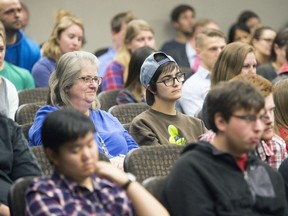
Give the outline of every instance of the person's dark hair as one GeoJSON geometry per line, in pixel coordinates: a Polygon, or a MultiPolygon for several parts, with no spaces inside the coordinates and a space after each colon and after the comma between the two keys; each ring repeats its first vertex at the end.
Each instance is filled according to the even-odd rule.
{"type": "Polygon", "coordinates": [[[181,14],[187,11],[191,11],[192,12],[194,17],[195,17],[195,10],[192,6],[184,4],[180,4],[182,5],[179,5],[172,10],[170,17],[172,22],[176,22],[178,21],[181,14]]]}
{"type": "Polygon", "coordinates": [[[111,29],[112,31],[117,33],[120,32],[123,22],[124,23],[128,24],[128,23],[134,19],[135,19],[135,18],[132,12],[130,11],[126,11],[128,12],[123,12],[115,15],[112,19],[110,25],[111,25],[111,29]]]}
{"type": "Polygon", "coordinates": [[[124,88],[128,88],[130,90],[134,89],[138,89],[141,93],[141,85],[142,87],[140,80],[140,70],[143,63],[148,56],[154,52],[156,52],[156,50],[150,47],[145,46],[138,49],[134,52],[132,54],[130,62],[128,68],[128,76],[124,86],[124,88]]]}
{"type": "Polygon", "coordinates": [[[265,30],[270,30],[275,31],[270,27],[266,26],[262,26],[262,27],[257,28],[254,32],[251,37],[251,45],[253,40],[254,39],[258,40],[260,39],[262,35],[265,30]]]}
{"type": "MultiPolygon", "coordinates": [[[[156,83],[159,77],[162,73],[166,73],[164,74],[171,72],[176,69],[180,70],[180,69],[177,63],[173,62],[167,62],[163,64],[155,71],[155,73],[151,79],[150,84],[149,82],[152,91],[155,92],[157,92],[157,87],[156,83]]],[[[157,62],[159,62],[164,59],[167,58],[163,53],[158,53],[154,55],[154,57],[157,62]]],[[[146,91],[146,94],[151,94],[152,104],[155,102],[154,93],[153,95],[150,91],[146,91]]]]}
{"type": "Polygon", "coordinates": [[[249,111],[253,111],[258,112],[265,107],[265,103],[264,98],[257,88],[251,84],[247,82],[241,81],[231,81],[229,82],[223,82],[219,84],[209,92],[206,99],[207,105],[207,114],[208,122],[212,130],[217,133],[218,129],[215,124],[214,119],[216,113],[220,113],[224,120],[228,122],[235,111],[242,109],[249,111]]]}
{"type": "Polygon", "coordinates": [[[246,32],[250,34],[250,30],[245,24],[241,23],[236,23],[232,25],[229,30],[228,37],[228,43],[234,42],[235,34],[236,34],[236,30],[240,30],[246,32]]]}
{"type": "Polygon", "coordinates": [[[254,11],[248,10],[243,11],[239,16],[238,19],[239,24],[240,23],[242,23],[246,25],[246,23],[249,19],[254,18],[256,18],[260,20],[260,18],[254,11]]]}
{"type": "MultiPolygon", "coordinates": [[[[285,47],[287,42],[288,42],[288,28],[287,28],[280,30],[277,34],[273,42],[271,49],[271,54],[270,58],[272,62],[276,61],[277,55],[276,57],[275,49],[275,45],[276,45],[280,48],[281,48],[285,47]]],[[[286,56],[287,58],[287,55],[286,56]]]]}
{"type": "Polygon", "coordinates": [[[58,154],[60,147],[70,142],[76,141],[78,138],[82,138],[86,136],[90,132],[95,133],[96,131],[94,124],[89,117],[86,116],[82,113],[74,109],[69,107],[63,108],[50,113],[44,121],[41,131],[42,141],[43,147],[51,149],[54,153],[58,154]]]}

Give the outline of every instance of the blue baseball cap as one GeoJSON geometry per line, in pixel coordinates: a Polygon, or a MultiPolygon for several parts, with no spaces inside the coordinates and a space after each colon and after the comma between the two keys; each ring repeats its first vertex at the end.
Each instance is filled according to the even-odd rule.
{"type": "Polygon", "coordinates": [[[162,65],[168,62],[173,62],[177,64],[175,60],[172,57],[161,51],[157,52],[155,52],[148,56],[143,63],[141,67],[140,74],[140,81],[142,85],[146,88],[146,101],[148,105],[152,105],[151,96],[154,97],[152,94],[148,89],[147,91],[147,87],[158,68],[162,65]],[[157,55],[160,54],[166,57],[167,58],[164,58],[160,61],[156,61],[155,58],[156,54],[157,55]]]}

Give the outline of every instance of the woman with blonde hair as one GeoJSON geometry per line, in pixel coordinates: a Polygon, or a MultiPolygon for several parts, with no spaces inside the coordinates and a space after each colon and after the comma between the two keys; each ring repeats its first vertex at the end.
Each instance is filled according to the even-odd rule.
{"type": "Polygon", "coordinates": [[[57,15],[56,19],[57,21],[54,27],[51,35],[48,41],[43,44],[42,51],[42,58],[33,66],[32,70],[32,74],[34,78],[37,87],[48,87],[48,81],[51,74],[55,68],[56,63],[62,55],[68,52],[80,50],[85,43],[84,30],[84,26],[81,20],[73,15],[64,10],[60,10],[57,15]]]}
{"type": "Polygon", "coordinates": [[[211,85],[212,87],[222,81],[227,81],[231,79],[239,74],[252,73],[256,74],[256,63],[257,65],[254,49],[251,45],[246,44],[242,42],[234,42],[229,44],[223,49],[218,58],[214,66],[214,69],[212,73],[211,80],[211,85]]]}
{"type": "Polygon", "coordinates": [[[141,47],[148,46],[152,48],[156,49],[155,40],[155,36],[154,31],[150,25],[146,21],[137,19],[131,21],[127,26],[126,32],[123,45],[115,57],[114,61],[109,65],[103,78],[102,91],[118,89],[122,89],[127,79],[128,73],[128,66],[131,58],[131,54],[139,48],[141,47]]]}
{"type": "MultiPolygon", "coordinates": [[[[214,66],[211,76],[211,89],[215,86],[222,81],[228,81],[240,74],[256,74],[256,67],[257,63],[255,54],[254,49],[251,45],[241,42],[232,42],[224,47],[217,60],[214,66]]],[[[210,125],[208,123],[207,116],[207,108],[206,99],[205,99],[202,110],[198,115],[205,123],[206,128],[210,129],[210,125]]]]}
{"type": "Polygon", "coordinates": [[[288,105],[288,99],[287,101],[288,95],[288,79],[284,79],[279,81],[274,85],[273,97],[275,105],[274,116],[275,114],[275,132],[286,141],[286,148],[288,151],[288,113],[287,109],[288,105]]]}

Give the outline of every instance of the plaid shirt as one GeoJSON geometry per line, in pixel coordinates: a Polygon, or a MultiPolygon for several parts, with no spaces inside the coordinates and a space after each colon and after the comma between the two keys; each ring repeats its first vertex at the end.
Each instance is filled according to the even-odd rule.
{"type": "Polygon", "coordinates": [[[275,134],[274,135],[272,138],[272,140],[264,142],[265,141],[261,141],[260,145],[256,148],[256,152],[259,157],[261,160],[266,162],[273,168],[278,169],[284,159],[287,158],[287,153],[285,141],[280,137],[275,134]]]}
{"type": "Polygon", "coordinates": [[[35,179],[26,192],[26,215],[30,216],[63,215],[70,215],[68,216],[77,215],[86,216],[99,215],[103,216],[114,215],[123,215],[127,216],[134,215],[134,210],[130,201],[124,189],[106,180],[103,180],[93,175],[93,183],[94,189],[91,193],[86,187],[81,186],[59,174],[55,172],[51,177],[42,177],[35,179]]]}
{"type": "Polygon", "coordinates": [[[119,89],[123,89],[124,85],[123,74],[124,76],[124,66],[118,62],[116,61],[114,61],[107,67],[106,72],[101,85],[101,90],[103,91],[119,89]]]}
{"type": "MultiPolygon", "coordinates": [[[[283,160],[288,157],[287,153],[285,141],[280,137],[274,134],[274,135],[270,141],[266,141],[266,142],[262,140],[255,150],[256,155],[263,161],[265,162],[273,168],[274,168],[278,169],[283,160]]],[[[204,141],[211,142],[215,136],[215,133],[211,130],[210,130],[206,132],[207,133],[201,135],[199,139],[200,140],[204,141]]]]}

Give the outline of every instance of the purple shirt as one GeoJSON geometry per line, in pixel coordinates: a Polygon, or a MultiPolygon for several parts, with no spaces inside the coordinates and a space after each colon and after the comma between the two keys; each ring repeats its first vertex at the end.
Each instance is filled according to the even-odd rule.
{"type": "Polygon", "coordinates": [[[134,209],[130,200],[129,199],[125,190],[111,182],[105,179],[101,179],[95,175],[92,177],[93,181],[93,192],[89,191],[87,188],[82,186],[60,174],[55,171],[52,176],[36,178],[29,186],[26,192],[26,215],[29,216],[71,215],[91,216],[92,215],[123,215],[127,216],[134,215],[134,209]]]}
{"type": "Polygon", "coordinates": [[[55,60],[47,57],[43,57],[37,62],[35,64],[32,69],[32,72],[31,72],[35,82],[37,88],[38,87],[48,87],[48,83],[51,73],[54,71],[56,63],[55,60]]]}

